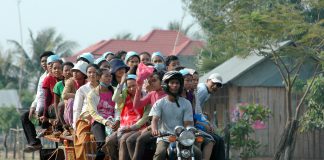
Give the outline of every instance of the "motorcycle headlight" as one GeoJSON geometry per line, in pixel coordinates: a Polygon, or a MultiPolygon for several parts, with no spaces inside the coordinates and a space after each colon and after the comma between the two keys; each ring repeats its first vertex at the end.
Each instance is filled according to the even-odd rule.
{"type": "Polygon", "coordinates": [[[190,150],[186,149],[182,149],[184,150],[181,150],[181,156],[184,158],[189,158],[191,155],[190,150]]]}
{"type": "Polygon", "coordinates": [[[174,131],[177,136],[181,136],[180,135],[184,130],[185,128],[182,126],[176,126],[174,130],[174,131]]]}
{"type": "Polygon", "coordinates": [[[195,135],[190,131],[183,131],[180,135],[178,139],[181,144],[185,146],[189,146],[193,145],[193,144],[195,141],[195,135]]]}

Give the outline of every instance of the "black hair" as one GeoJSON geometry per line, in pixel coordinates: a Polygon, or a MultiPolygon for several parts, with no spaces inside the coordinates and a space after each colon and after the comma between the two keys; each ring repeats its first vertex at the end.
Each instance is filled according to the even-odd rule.
{"type": "MultiPolygon", "coordinates": [[[[102,63],[107,62],[109,61],[103,60],[98,63],[99,68],[102,64],[102,63]]],[[[108,64],[109,64],[109,63],[108,62],[108,64]]],[[[109,66],[110,68],[110,65],[109,66]]]]}
{"type": "Polygon", "coordinates": [[[90,64],[89,60],[87,60],[87,59],[83,57],[79,57],[77,60],[77,63],[79,61],[83,61],[89,64],[90,64]]]}
{"type": "Polygon", "coordinates": [[[174,69],[177,71],[179,71],[186,68],[182,66],[179,66],[174,69]]]}
{"type": "Polygon", "coordinates": [[[41,59],[44,57],[48,57],[52,55],[53,55],[55,54],[51,51],[47,51],[43,52],[40,56],[40,60],[41,59]]]}
{"type": "Polygon", "coordinates": [[[167,57],[165,62],[166,66],[170,66],[168,65],[172,62],[170,61],[175,61],[180,59],[178,57],[174,55],[171,55],[167,57]]]}
{"type": "Polygon", "coordinates": [[[151,56],[152,55],[148,52],[144,51],[145,52],[142,52],[138,55],[140,56],[145,54],[149,56],[150,58],[151,56]]]}
{"type": "Polygon", "coordinates": [[[159,79],[161,82],[162,84],[162,80],[165,73],[164,71],[158,71],[155,69],[154,68],[153,75],[158,75],[159,79]]]}
{"type": "Polygon", "coordinates": [[[97,75],[99,73],[99,69],[100,69],[98,65],[94,64],[89,64],[86,69],[86,73],[90,67],[94,67],[96,69],[97,75]]]}
{"type": "MultiPolygon", "coordinates": [[[[106,68],[100,68],[98,71],[98,76],[100,76],[101,77],[104,71],[109,71],[110,73],[110,70],[106,68]]],[[[114,90],[112,86],[110,84],[108,87],[108,90],[112,92],[113,94],[114,92],[114,90]]]]}
{"type": "Polygon", "coordinates": [[[115,55],[115,58],[121,59],[122,56],[127,54],[127,52],[123,50],[118,51],[115,55]]]}
{"type": "Polygon", "coordinates": [[[65,61],[62,65],[62,68],[64,68],[64,66],[71,66],[73,69],[74,65],[72,62],[68,61],[66,63],[65,61]]]}

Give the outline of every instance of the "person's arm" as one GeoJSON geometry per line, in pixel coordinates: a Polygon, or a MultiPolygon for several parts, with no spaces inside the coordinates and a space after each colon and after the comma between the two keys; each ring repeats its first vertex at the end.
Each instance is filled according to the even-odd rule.
{"type": "Polygon", "coordinates": [[[98,104],[96,102],[96,98],[98,98],[92,90],[87,96],[88,99],[86,107],[86,111],[88,111],[88,112],[94,120],[106,126],[108,126],[109,121],[105,119],[101,116],[98,114],[97,110],[97,106],[98,104]]]}
{"type": "Polygon", "coordinates": [[[151,105],[150,107],[149,105],[145,107],[144,110],[143,117],[142,115],[141,119],[138,120],[134,125],[130,126],[131,131],[132,130],[136,130],[142,127],[149,119],[149,114],[151,109],[151,105]]]}
{"type": "Polygon", "coordinates": [[[160,120],[161,114],[162,113],[161,110],[162,103],[161,105],[160,101],[157,101],[152,107],[151,112],[150,110],[149,116],[153,116],[152,122],[151,125],[151,132],[153,136],[156,136],[160,134],[158,130],[158,121],[160,120]]]}
{"type": "Polygon", "coordinates": [[[76,91],[74,100],[73,105],[73,126],[75,126],[78,119],[81,113],[84,100],[85,97],[84,96],[82,92],[82,89],[84,88],[81,87],[76,91]]]}
{"type": "Polygon", "coordinates": [[[135,108],[139,108],[139,109],[146,106],[151,103],[151,97],[153,92],[149,92],[145,97],[141,98],[142,89],[142,85],[139,85],[136,90],[135,96],[134,99],[133,104],[135,108]]]}
{"type": "Polygon", "coordinates": [[[66,80],[64,88],[62,94],[62,99],[65,100],[69,100],[67,99],[73,98],[75,97],[75,93],[71,92],[74,90],[74,81],[71,79],[67,79],[69,80],[66,80]]]}
{"type": "Polygon", "coordinates": [[[46,117],[46,113],[48,112],[48,109],[52,101],[52,97],[53,99],[51,92],[49,88],[43,88],[45,91],[45,96],[44,109],[43,116],[46,117]]]}
{"type": "Polygon", "coordinates": [[[157,116],[153,116],[153,117],[151,125],[151,131],[153,136],[158,136],[159,135],[158,126],[158,121],[161,119],[157,116]]]}
{"type": "Polygon", "coordinates": [[[116,104],[120,104],[122,102],[122,98],[123,84],[118,84],[114,93],[112,97],[112,102],[113,100],[116,104]]]}
{"type": "Polygon", "coordinates": [[[185,100],[183,105],[184,105],[185,109],[184,107],[184,118],[183,116],[184,127],[190,126],[194,126],[193,117],[193,113],[191,103],[187,100],[185,100]]]}

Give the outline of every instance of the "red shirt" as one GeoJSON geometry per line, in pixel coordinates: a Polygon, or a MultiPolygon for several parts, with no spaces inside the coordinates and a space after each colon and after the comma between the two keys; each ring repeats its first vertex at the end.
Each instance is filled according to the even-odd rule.
{"type": "Polygon", "coordinates": [[[42,88],[45,89],[45,100],[44,104],[45,103],[44,114],[45,116],[45,112],[46,113],[49,106],[54,103],[54,94],[53,89],[58,80],[57,79],[57,78],[51,75],[49,75],[45,77],[42,85],[42,88]],[[48,94],[48,91],[50,91],[50,94],[48,94]]]}
{"type": "Polygon", "coordinates": [[[126,100],[123,108],[121,112],[120,119],[121,119],[120,124],[121,127],[126,126],[130,126],[135,124],[143,115],[144,108],[137,108],[133,107],[133,103],[131,99],[131,96],[128,95],[126,98],[126,100]]]}

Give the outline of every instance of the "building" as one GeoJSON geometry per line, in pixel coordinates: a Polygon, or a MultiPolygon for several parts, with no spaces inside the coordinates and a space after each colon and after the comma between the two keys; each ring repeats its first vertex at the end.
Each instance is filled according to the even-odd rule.
{"type": "Polygon", "coordinates": [[[115,52],[122,50],[129,51],[134,51],[140,53],[145,51],[151,53],[158,51],[163,52],[164,56],[175,55],[179,57],[182,65],[187,67],[196,69],[196,57],[204,45],[202,41],[193,40],[181,33],[177,31],[165,30],[154,30],[142,37],[141,37],[136,40],[117,40],[113,39],[107,40],[103,40],[92,45],[78,52],[72,56],[67,58],[67,60],[74,62],[79,55],[86,52],[90,52],[97,57],[108,51],[115,52]]]}
{"type": "MultiPolygon", "coordinates": [[[[212,95],[210,99],[204,107],[204,111],[210,114],[217,110],[217,119],[221,127],[230,122],[231,112],[239,103],[248,103],[261,104],[266,107],[269,107],[272,112],[271,116],[263,129],[257,129],[255,133],[252,137],[260,141],[262,145],[258,151],[258,155],[262,158],[272,158],[276,150],[284,128],[287,117],[287,112],[285,108],[286,103],[284,83],[278,70],[272,60],[266,57],[253,54],[244,58],[235,56],[226,61],[209,72],[200,78],[200,82],[205,82],[211,73],[217,73],[222,75],[224,86],[214,95],[212,95]]],[[[294,155],[294,159],[324,159],[324,154],[320,153],[323,148],[324,138],[324,131],[316,131],[303,134],[298,134],[296,144],[294,155]]],[[[312,76],[314,72],[317,60],[310,58],[302,67],[300,73],[300,77],[305,80],[312,76]]],[[[292,103],[294,107],[301,97],[301,95],[294,95],[292,98],[292,103]]],[[[291,44],[290,40],[285,42],[280,43],[276,50],[291,44]]]]}
{"type": "Polygon", "coordinates": [[[21,109],[22,107],[19,96],[17,90],[13,89],[1,89],[0,92],[0,107],[14,107],[18,109],[21,109]]]}

